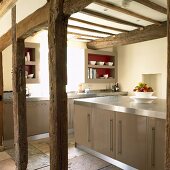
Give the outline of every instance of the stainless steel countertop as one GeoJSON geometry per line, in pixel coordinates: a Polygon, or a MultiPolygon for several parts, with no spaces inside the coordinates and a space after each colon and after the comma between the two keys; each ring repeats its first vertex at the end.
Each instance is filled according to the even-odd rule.
{"type": "Polygon", "coordinates": [[[151,117],[155,118],[166,119],[166,100],[164,99],[156,99],[153,103],[147,104],[139,103],[135,103],[131,98],[130,100],[129,96],[108,96],[106,97],[89,98],[85,99],[75,99],[74,102],[75,104],[88,106],[92,106],[94,107],[112,111],[128,113],[138,115],[151,117]]]}
{"type": "MultiPolygon", "coordinates": [[[[45,101],[49,101],[49,97],[27,97],[26,100],[28,102],[32,102],[45,101]]],[[[9,99],[3,99],[4,102],[12,102],[12,98],[7,98],[9,99]]]]}
{"type": "MultiPolygon", "coordinates": [[[[102,92],[83,93],[75,93],[77,92],[71,93],[67,93],[67,95],[68,99],[72,99],[85,98],[97,97],[106,96],[122,95],[126,95],[129,93],[127,92],[119,92],[101,91],[102,92]]],[[[32,101],[48,101],[49,99],[49,97],[35,97],[29,96],[31,97],[27,97],[26,100],[31,102],[32,101]]],[[[4,101],[7,102],[12,102],[12,98],[7,98],[9,99],[4,98],[4,101]]]]}
{"type": "Polygon", "coordinates": [[[123,95],[128,95],[128,92],[118,92],[104,91],[96,91],[98,92],[86,93],[67,93],[68,98],[74,98],[72,99],[80,98],[84,98],[97,97],[108,96],[123,95]]]}

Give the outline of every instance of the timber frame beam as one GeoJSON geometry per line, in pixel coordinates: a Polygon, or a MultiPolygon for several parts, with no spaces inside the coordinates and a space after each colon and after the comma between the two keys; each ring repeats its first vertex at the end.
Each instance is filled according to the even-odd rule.
{"type": "Polygon", "coordinates": [[[68,20],[70,16],[70,11],[75,12],[80,10],[89,4],[93,0],[69,0],[64,2],[63,0],[50,0],[50,13],[48,21],[48,27],[49,57],[49,63],[50,95],[50,131],[49,129],[50,135],[50,170],[68,170],[68,143],[67,138],[68,140],[67,116],[67,95],[66,91],[67,79],[67,32],[68,20]],[[66,13],[65,8],[66,2],[68,2],[68,10],[66,13]]]}
{"type": "MultiPolygon", "coordinates": [[[[40,30],[44,27],[46,27],[48,23],[48,15],[47,15],[49,12],[49,3],[47,3],[47,4],[40,8],[36,11],[21,21],[17,24],[17,31],[16,35],[18,39],[19,37],[24,39],[31,35],[31,34],[40,30]]],[[[69,13],[71,14],[74,12],[76,12],[84,8],[95,0],[78,0],[80,1],[74,0],[66,0],[65,4],[64,2],[64,7],[65,15],[69,15],[69,13]]],[[[2,51],[6,48],[12,43],[11,34],[11,28],[10,30],[0,37],[0,51],[2,51]]]]}
{"type": "Polygon", "coordinates": [[[167,9],[155,3],[154,4],[154,0],[153,2],[149,0],[132,0],[135,1],[150,8],[164,14],[167,14],[167,9]]]}
{"type": "Polygon", "coordinates": [[[2,0],[4,1],[0,1],[0,17],[4,15],[7,11],[13,7],[17,1],[18,0],[2,0]]]}
{"type": "Polygon", "coordinates": [[[108,35],[115,35],[113,34],[108,32],[100,31],[92,29],[81,27],[72,25],[68,25],[68,28],[80,30],[87,31],[92,33],[96,33],[108,35]]]}
{"type": "Polygon", "coordinates": [[[15,153],[15,157],[16,169],[19,170],[25,170],[27,169],[28,157],[28,151],[27,130],[27,126],[26,105],[26,94],[25,87],[26,89],[25,69],[25,48],[24,39],[20,39],[16,38],[16,7],[15,5],[12,9],[11,17],[12,21],[12,55],[13,53],[12,60],[12,74],[13,82],[12,80],[13,94],[13,109],[14,129],[14,137],[15,153]]]}
{"type": "Polygon", "coordinates": [[[129,32],[129,31],[117,28],[112,27],[99,24],[94,23],[87,21],[75,18],[71,17],[70,16],[69,20],[74,21],[85,24],[92,26],[100,27],[106,29],[113,30],[111,31],[125,32],[129,32]]]}
{"type": "Polygon", "coordinates": [[[104,7],[109,8],[109,9],[117,11],[131,16],[144,20],[152,23],[157,24],[158,24],[159,26],[160,22],[150,18],[136,13],[128,10],[124,8],[122,8],[113,4],[99,0],[94,3],[104,7]]]}
{"type": "Polygon", "coordinates": [[[2,56],[2,52],[0,52],[0,151],[4,150],[3,149],[3,69],[2,56]]]}
{"type": "Polygon", "coordinates": [[[101,13],[93,11],[88,9],[85,9],[81,11],[81,13],[91,16],[95,17],[109,21],[124,25],[125,25],[138,28],[143,28],[143,26],[130,22],[117,18],[107,15],[105,15],[101,13]]]}
{"type": "Polygon", "coordinates": [[[167,16],[167,106],[166,123],[166,146],[165,163],[165,170],[169,170],[170,168],[170,1],[168,0],[167,1],[167,5],[168,9],[167,16]]]}
{"type": "Polygon", "coordinates": [[[160,25],[153,25],[147,26],[142,30],[134,30],[127,33],[123,33],[113,36],[108,37],[95,40],[88,43],[87,42],[87,47],[91,49],[98,49],[112,47],[117,47],[123,45],[131,44],[141,42],[155,39],[162,38],[167,36],[167,24],[168,23],[164,22],[160,25]]]}
{"type": "Polygon", "coordinates": [[[64,14],[66,15],[70,15],[74,13],[78,12],[82,10],[91,3],[97,0],[77,0],[79,1],[75,0],[65,0],[64,7],[64,14]]]}
{"type": "MultiPolygon", "coordinates": [[[[33,33],[34,32],[39,30],[45,25],[47,25],[48,19],[49,8],[49,4],[46,4],[46,5],[40,8],[36,11],[18,23],[17,26],[16,30],[17,30],[16,34],[17,38],[22,37],[23,39],[27,37],[33,33]]],[[[2,51],[9,46],[12,42],[12,40],[11,29],[1,37],[0,38],[0,51],[2,51]]]]}

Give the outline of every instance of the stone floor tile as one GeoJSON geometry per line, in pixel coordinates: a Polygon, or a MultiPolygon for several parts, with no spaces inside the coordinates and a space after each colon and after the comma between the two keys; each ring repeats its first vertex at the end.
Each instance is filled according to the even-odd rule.
{"type": "Polygon", "coordinates": [[[32,145],[39,150],[44,153],[46,153],[50,152],[49,144],[45,143],[36,143],[32,144],[32,145]]]}
{"type": "Polygon", "coordinates": [[[35,154],[37,155],[33,155],[29,157],[28,164],[28,170],[33,170],[42,168],[50,165],[49,158],[47,155],[43,154],[35,154]]]}
{"type": "Polygon", "coordinates": [[[72,144],[68,144],[68,159],[70,159],[83,155],[87,154],[87,153],[77,148],[74,147],[76,146],[72,144]]]}
{"type": "Polygon", "coordinates": [[[71,144],[75,144],[75,141],[74,134],[72,133],[68,135],[68,143],[71,144]]]}
{"type": "Polygon", "coordinates": [[[34,147],[38,149],[42,152],[45,153],[49,153],[50,151],[49,142],[49,138],[45,138],[43,139],[42,139],[30,142],[30,144],[34,146],[34,147]]]}
{"type": "Polygon", "coordinates": [[[112,165],[109,165],[109,166],[99,169],[101,170],[121,170],[121,169],[112,165]]]}
{"type": "Polygon", "coordinates": [[[0,170],[15,170],[15,162],[11,159],[5,159],[7,160],[0,161],[0,170]]]}
{"type": "MultiPolygon", "coordinates": [[[[28,146],[28,156],[31,156],[37,154],[42,154],[42,152],[30,144],[28,146]]],[[[12,157],[12,159],[16,160],[15,159],[15,150],[16,149],[12,148],[5,151],[12,157]]]]}
{"type": "Polygon", "coordinates": [[[0,152],[0,161],[8,159],[12,158],[11,157],[7,152],[3,151],[4,152],[0,152]]]}
{"type": "Polygon", "coordinates": [[[109,165],[110,164],[102,160],[88,154],[85,155],[81,155],[83,156],[76,157],[70,160],[69,159],[68,170],[97,170],[105,167],[109,165]]]}

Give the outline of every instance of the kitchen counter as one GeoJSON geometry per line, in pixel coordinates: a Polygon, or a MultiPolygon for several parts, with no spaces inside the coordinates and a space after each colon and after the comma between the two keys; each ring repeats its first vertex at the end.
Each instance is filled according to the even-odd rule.
{"type": "MultiPolygon", "coordinates": [[[[26,101],[30,102],[35,101],[49,101],[49,97],[28,97],[27,96],[26,101]]],[[[12,98],[7,98],[9,99],[3,99],[5,103],[6,102],[12,102],[12,98]]]]}
{"type": "Polygon", "coordinates": [[[110,96],[125,95],[123,96],[128,95],[128,92],[114,92],[107,90],[109,91],[105,90],[103,90],[99,91],[101,90],[95,91],[96,90],[92,91],[89,93],[75,93],[77,92],[73,93],[67,93],[68,98],[74,98],[72,99],[80,98],[84,98],[97,97],[110,96]]]}
{"type": "MultiPolygon", "coordinates": [[[[126,95],[129,93],[127,92],[120,92],[104,91],[93,91],[89,93],[76,93],[78,92],[71,93],[67,93],[68,100],[69,99],[85,98],[97,97],[108,96],[122,95],[126,95]]],[[[51,98],[47,97],[35,97],[29,96],[31,97],[27,97],[26,99],[28,102],[31,101],[47,101],[51,98]]],[[[7,102],[11,102],[12,100],[12,98],[4,98],[4,101],[7,102]]]]}
{"type": "Polygon", "coordinates": [[[98,108],[119,112],[127,113],[144,116],[151,117],[155,118],[166,119],[166,100],[164,99],[156,99],[153,103],[147,104],[140,103],[136,103],[131,99],[127,96],[109,96],[105,97],[92,98],[84,99],[76,99],[75,98],[74,103],[80,105],[92,106],[98,108]]]}

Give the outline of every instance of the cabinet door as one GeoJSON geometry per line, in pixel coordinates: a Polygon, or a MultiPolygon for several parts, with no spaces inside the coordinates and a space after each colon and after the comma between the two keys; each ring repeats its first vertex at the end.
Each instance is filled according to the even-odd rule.
{"type": "Polygon", "coordinates": [[[27,126],[28,136],[36,135],[39,134],[48,133],[49,131],[49,101],[36,101],[38,102],[32,101],[34,102],[27,102],[27,126]]]}
{"type": "Polygon", "coordinates": [[[148,129],[148,169],[151,170],[164,170],[164,163],[165,145],[165,120],[157,119],[153,118],[149,118],[148,124],[149,122],[148,129]]]}
{"type": "Polygon", "coordinates": [[[101,153],[111,157],[114,158],[115,158],[115,113],[110,111],[94,108],[92,117],[93,116],[92,120],[93,128],[93,149],[101,153]]]}
{"type": "Polygon", "coordinates": [[[116,115],[116,134],[117,132],[116,141],[116,159],[133,167],[141,170],[145,170],[146,168],[146,158],[147,154],[146,149],[146,126],[146,117],[117,112],[116,115]]]}
{"type": "Polygon", "coordinates": [[[4,110],[3,118],[4,124],[4,138],[5,140],[9,140],[14,138],[14,130],[13,115],[13,106],[12,102],[4,102],[4,106],[3,104],[4,110]]]}
{"type": "Polygon", "coordinates": [[[90,148],[91,148],[92,135],[91,130],[92,129],[91,124],[91,107],[89,106],[90,107],[85,106],[75,105],[75,109],[74,122],[75,141],[78,144],[86,146],[90,148]]]}
{"type": "Polygon", "coordinates": [[[67,107],[68,115],[68,129],[73,129],[73,123],[74,109],[74,100],[72,99],[68,99],[67,107]]]}

